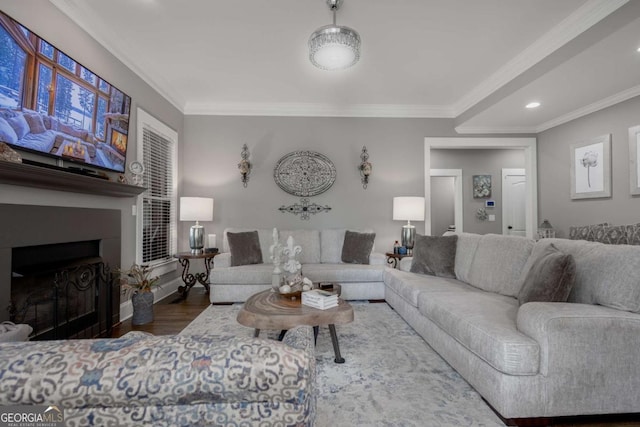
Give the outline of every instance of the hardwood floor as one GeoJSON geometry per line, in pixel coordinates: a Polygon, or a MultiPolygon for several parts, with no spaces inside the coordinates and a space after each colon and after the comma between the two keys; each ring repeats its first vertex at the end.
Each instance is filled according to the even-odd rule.
{"type": "Polygon", "coordinates": [[[112,333],[112,338],[120,337],[130,331],[142,331],[151,333],[155,335],[171,335],[179,333],[210,304],[209,295],[205,293],[205,289],[201,287],[196,287],[191,289],[187,299],[173,303],[178,297],[177,293],[171,295],[154,305],[154,321],[146,325],[134,326],[131,323],[131,318],[124,321],[115,327],[112,333]]]}
{"type": "MultiPolygon", "coordinates": [[[[154,305],[154,321],[146,325],[136,326],[131,325],[131,319],[126,320],[114,328],[112,335],[113,339],[119,337],[130,331],[143,331],[158,335],[168,335],[177,334],[193,320],[210,304],[209,297],[204,288],[196,287],[191,290],[187,299],[174,303],[178,296],[177,294],[171,295],[154,305]]],[[[640,427],[640,421],[631,416],[626,417],[606,418],[598,417],[574,419],[570,418],[550,422],[548,426],[567,427],[640,427]]]]}

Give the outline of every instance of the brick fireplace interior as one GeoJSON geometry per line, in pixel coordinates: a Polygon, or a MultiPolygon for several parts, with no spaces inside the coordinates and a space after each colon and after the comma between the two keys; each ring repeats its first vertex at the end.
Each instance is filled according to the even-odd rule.
{"type": "Polygon", "coordinates": [[[0,300],[5,305],[0,312],[0,319],[28,323],[34,328],[37,339],[49,339],[73,337],[86,338],[103,335],[119,320],[119,288],[111,285],[109,272],[119,267],[121,246],[121,210],[0,204],[0,300]],[[61,327],[54,331],[53,326],[61,327]]]}

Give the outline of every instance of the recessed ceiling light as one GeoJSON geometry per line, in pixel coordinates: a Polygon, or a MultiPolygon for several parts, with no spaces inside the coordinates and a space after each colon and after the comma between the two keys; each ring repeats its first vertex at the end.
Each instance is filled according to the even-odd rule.
{"type": "Polygon", "coordinates": [[[541,105],[540,102],[532,102],[524,106],[528,109],[531,109],[539,107],[541,105]]]}

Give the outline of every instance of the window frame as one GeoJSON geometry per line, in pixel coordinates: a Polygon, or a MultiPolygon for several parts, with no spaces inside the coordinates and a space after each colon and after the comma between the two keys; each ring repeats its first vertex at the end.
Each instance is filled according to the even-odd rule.
{"type": "MultiPolygon", "coordinates": [[[[145,129],[149,129],[171,142],[171,149],[172,157],[171,161],[172,177],[171,187],[172,185],[170,231],[170,252],[173,254],[177,253],[178,238],[177,236],[178,228],[177,213],[178,187],[178,133],[139,107],[137,109],[137,160],[144,164],[144,149],[143,134],[145,129]]],[[[136,207],[136,264],[142,264],[143,257],[143,228],[145,191],[137,196],[136,207]]],[[[177,267],[177,260],[173,258],[163,260],[157,260],[148,264],[155,268],[154,274],[160,275],[175,271],[177,267]]]]}

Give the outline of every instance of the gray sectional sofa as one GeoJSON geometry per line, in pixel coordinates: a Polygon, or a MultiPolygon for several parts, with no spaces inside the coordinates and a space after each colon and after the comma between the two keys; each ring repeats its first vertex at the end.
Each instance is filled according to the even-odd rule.
{"type": "MultiPolygon", "coordinates": [[[[302,273],[314,282],[336,282],[342,284],[342,297],[351,300],[361,300],[384,299],[385,295],[383,276],[386,264],[386,258],[384,254],[372,252],[369,256],[369,264],[348,264],[341,261],[342,250],[346,229],[301,230],[279,230],[280,243],[285,244],[288,237],[293,236],[296,245],[302,246],[302,251],[298,258],[302,265],[302,273]]],[[[273,267],[271,262],[269,249],[273,242],[273,229],[258,229],[258,233],[263,263],[237,266],[231,266],[231,256],[227,233],[253,231],[257,229],[227,228],[224,232],[222,252],[214,260],[214,267],[210,273],[210,302],[215,303],[244,302],[255,293],[271,288],[273,267]]]]}
{"type": "Polygon", "coordinates": [[[398,269],[385,269],[385,300],[461,375],[506,419],[625,413],[640,413],[640,247],[561,239],[530,240],[526,238],[462,233],[458,235],[455,259],[455,278],[445,278],[408,272],[413,259],[403,258],[398,269]],[[519,305],[517,296],[536,254],[552,244],[575,259],[575,282],[567,302],[530,302],[519,305]]]}

